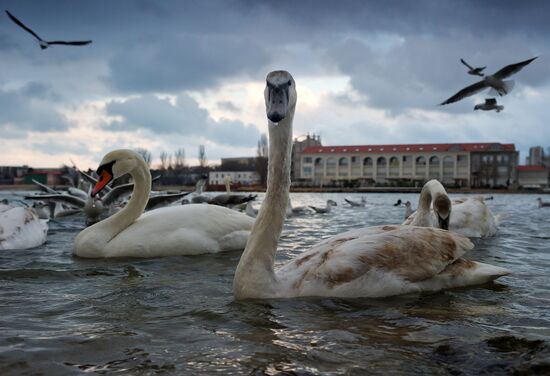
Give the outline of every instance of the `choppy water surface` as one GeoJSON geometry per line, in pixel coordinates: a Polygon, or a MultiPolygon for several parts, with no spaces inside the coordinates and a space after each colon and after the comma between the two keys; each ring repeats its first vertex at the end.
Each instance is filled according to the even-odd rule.
{"type": "MultiPolygon", "coordinates": [[[[469,258],[510,268],[515,274],[484,286],[427,294],[379,299],[307,299],[235,302],[232,296],[232,279],[240,253],[149,259],[89,260],[74,258],[71,253],[73,239],[83,227],[83,219],[79,217],[51,223],[47,244],[37,249],[0,252],[0,374],[70,374],[87,373],[150,374],[358,374],[467,374],[550,373],[550,208],[538,210],[534,195],[496,195],[488,204],[494,213],[503,215],[500,232],[495,238],[478,241],[469,258]]],[[[287,220],[276,260],[283,262],[324,238],[352,228],[401,222],[404,209],[391,206],[399,198],[417,201],[415,194],[369,194],[367,208],[350,208],[343,204],[344,197],[359,199],[360,194],[292,194],[293,205],[322,204],[329,198],[339,203],[332,214],[303,216],[287,220]]]]}

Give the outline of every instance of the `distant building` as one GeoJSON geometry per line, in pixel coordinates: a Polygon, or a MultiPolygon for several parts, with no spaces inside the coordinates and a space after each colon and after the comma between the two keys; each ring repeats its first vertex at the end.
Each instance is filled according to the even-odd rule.
{"type": "MultiPolygon", "coordinates": [[[[224,185],[228,178],[232,185],[233,184],[249,186],[261,184],[262,180],[261,172],[263,165],[262,161],[266,159],[262,157],[240,157],[236,158],[221,158],[221,166],[215,170],[210,172],[208,184],[211,185],[224,185]]],[[[267,163],[264,164],[267,168],[267,163]]]]}
{"type": "Polygon", "coordinates": [[[525,189],[534,189],[547,188],[549,185],[549,176],[548,171],[546,167],[541,165],[523,165],[517,166],[518,176],[518,182],[520,186],[525,189]]]}
{"type": "Polygon", "coordinates": [[[315,134],[311,135],[307,134],[306,136],[301,136],[294,139],[292,150],[292,155],[291,174],[291,178],[294,182],[301,178],[301,161],[302,163],[301,157],[303,153],[306,148],[323,146],[322,145],[320,136],[315,134]]]}
{"type": "Polygon", "coordinates": [[[339,185],[346,181],[354,180],[363,186],[378,184],[399,185],[420,185],[430,179],[437,179],[448,185],[460,187],[474,187],[487,186],[491,187],[508,186],[516,180],[516,168],[519,154],[513,144],[487,143],[456,143],[452,144],[409,144],[387,145],[333,146],[315,146],[304,148],[299,156],[300,163],[299,181],[309,185],[339,185]]]}
{"type": "Polygon", "coordinates": [[[29,170],[29,166],[0,166],[0,184],[15,184],[15,182],[19,183],[23,181],[23,177],[29,170]]]}
{"type": "Polygon", "coordinates": [[[33,184],[33,180],[41,183],[50,186],[64,185],[65,183],[62,178],[63,173],[60,169],[54,168],[56,169],[30,169],[23,177],[21,182],[24,184],[33,184]]]}
{"type": "Polygon", "coordinates": [[[248,186],[260,184],[261,181],[260,176],[256,171],[234,171],[221,170],[217,171],[211,171],[209,174],[209,178],[208,185],[224,185],[229,178],[230,183],[233,184],[248,186]]]}
{"type": "Polygon", "coordinates": [[[527,163],[528,165],[532,165],[539,166],[544,165],[545,160],[544,149],[542,146],[534,146],[536,147],[531,147],[529,150],[529,155],[527,159],[527,163]]]}

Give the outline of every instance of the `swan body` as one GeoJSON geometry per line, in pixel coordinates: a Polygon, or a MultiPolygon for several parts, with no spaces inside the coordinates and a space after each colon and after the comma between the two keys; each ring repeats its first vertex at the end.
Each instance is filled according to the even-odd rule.
{"type": "Polygon", "coordinates": [[[42,245],[46,240],[48,229],[47,220],[40,219],[38,215],[34,209],[30,208],[0,204],[0,250],[15,249],[19,250],[33,248],[42,245]]]}
{"type": "Polygon", "coordinates": [[[282,231],[289,196],[292,135],[292,123],[297,97],[294,80],[287,71],[275,71],[268,75],[265,96],[269,130],[269,151],[268,178],[266,195],[242,256],[236,270],[234,280],[234,295],[236,299],[273,298],[286,298],[308,296],[337,297],[378,297],[423,291],[434,291],[446,288],[483,283],[510,273],[503,268],[461,259],[462,255],[474,246],[466,237],[439,229],[397,225],[366,228],[349,231],[324,241],[275,270],[274,261],[279,237],[282,231]]]}
{"type": "Polygon", "coordinates": [[[474,197],[450,201],[444,188],[438,180],[431,180],[423,187],[420,198],[417,211],[413,213],[405,220],[404,225],[412,225],[426,227],[435,227],[444,228],[468,237],[480,238],[494,236],[498,230],[498,221],[486,205],[482,197],[474,197]],[[447,216],[443,220],[441,216],[442,211],[447,216]],[[433,207],[430,206],[433,200],[433,207]],[[442,222],[447,221],[446,225],[442,222]]]}
{"type": "Polygon", "coordinates": [[[134,182],[134,190],[131,198],[125,207],[112,216],[83,230],[76,238],[73,253],[78,256],[91,258],[102,257],[154,257],[176,255],[193,255],[243,249],[254,220],[245,215],[223,207],[200,204],[180,205],[158,209],[142,214],[149,198],[151,177],[147,165],[140,155],[130,150],[117,150],[106,154],[100,166],[101,178],[92,192],[93,197],[111,180],[127,173],[132,175],[134,182]]]}

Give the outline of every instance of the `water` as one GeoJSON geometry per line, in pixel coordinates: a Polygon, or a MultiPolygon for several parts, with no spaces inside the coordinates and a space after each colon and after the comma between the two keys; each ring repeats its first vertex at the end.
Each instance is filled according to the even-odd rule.
{"type": "MultiPolygon", "coordinates": [[[[515,274],[484,286],[433,293],[380,299],[302,299],[235,302],[232,296],[232,279],[240,253],[149,259],[86,260],[71,257],[73,239],[83,227],[83,218],[78,217],[51,223],[47,243],[38,249],[0,252],[0,375],[41,374],[52,375],[88,373],[134,375],[169,374],[339,375],[511,374],[550,374],[550,245],[550,209],[537,209],[535,195],[494,195],[494,200],[487,203],[494,212],[503,216],[499,234],[494,238],[478,241],[469,258],[510,268],[515,274]]],[[[416,194],[367,194],[367,208],[349,208],[343,204],[344,196],[360,200],[360,194],[292,194],[293,205],[322,204],[329,198],[339,203],[331,215],[311,215],[287,220],[277,257],[277,262],[284,262],[320,240],[343,231],[358,227],[401,222],[404,209],[391,206],[397,199],[417,201],[416,194]]]]}

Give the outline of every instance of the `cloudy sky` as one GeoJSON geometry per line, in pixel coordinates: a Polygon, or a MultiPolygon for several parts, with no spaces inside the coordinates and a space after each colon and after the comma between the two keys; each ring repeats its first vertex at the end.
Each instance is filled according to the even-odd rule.
{"type": "Polygon", "coordinates": [[[58,166],[73,159],[80,168],[96,167],[103,154],[112,149],[142,147],[151,151],[156,165],[162,151],[170,153],[185,147],[188,163],[195,163],[199,144],[205,144],[208,159],[214,164],[220,157],[254,155],[257,142],[266,125],[263,94],[266,73],[281,68],[294,74],[299,95],[294,134],[319,133],[325,145],[395,143],[451,142],[513,142],[521,152],[522,162],[530,145],[550,146],[550,118],[547,109],[550,104],[550,2],[417,0],[413,1],[256,1],[252,0],[196,1],[52,1],[0,0],[1,5],[46,39],[93,39],[93,44],[83,47],[54,46],[42,51],[32,37],[9,20],[2,11],[0,21],[0,165],[58,166]],[[447,106],[436,105],[476,79],[466,74],[461,58],[476,66],[486,65],[488,73],[534,56],[541,56],[515,76],[515,91],[498,101],[506,107],[502,113],[473,111],[474,104],[484,101],[484,93],[447,106]]]}

